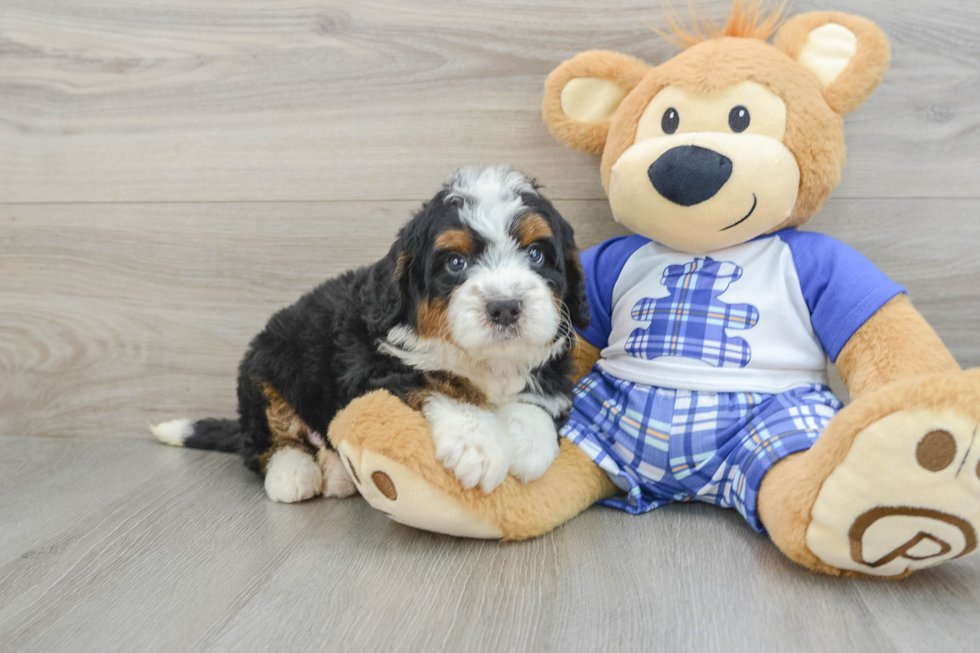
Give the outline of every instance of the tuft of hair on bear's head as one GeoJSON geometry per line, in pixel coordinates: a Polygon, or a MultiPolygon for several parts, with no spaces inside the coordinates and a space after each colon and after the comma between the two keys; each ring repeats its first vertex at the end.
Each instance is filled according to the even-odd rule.
{"type": "Polygon", "coordinates": [[[747,38],[765,41],[775,33],[787,18],[785,1],[771,9],[767,0],[734,0],[725,24],[720,26],[710,15],[706,15],[695,1],[691,0],[688,4],[690,15],[690,27],[684,27],[674,8],[666,2],[662,2],[662,11],[664,19],[669,27],[668,31],[652,28],[655,33],[681,48],[686,49],[708,40],[726,37],[747,38]]]}
{"type": "Polygon", "coordinates": [[[674,12],[663,9],[673,32],[659,34],[685,49],[652,67],[630,56],[608,51],[587,50],[560,64],[547,78],[542,111],[551,132],[562,142],[583,152],[601,154],[600,175],[615,219],[636,232],[680,250],[707,251],[748,239],[770,230],[800,226],[818,212],[838,184],[846,157],[842,117],[857,108],[873,91],[887,70],[890,53],[887,37],[868,19],[837,12],[815,12],[784,19],[785,6],[767,6],[760,0],[733,0],[726,24],[718,25],[691,5],[693,27],[682,28],[674,12]],[[694,164],[681,155],[705,151],[730,165],[726,179],[714,187],[693,180],[694,164]],[[656,186],[668,179],[687,180],[691,188],[714,190],[689,205],[672,200],[682,196],[656,186]]]}

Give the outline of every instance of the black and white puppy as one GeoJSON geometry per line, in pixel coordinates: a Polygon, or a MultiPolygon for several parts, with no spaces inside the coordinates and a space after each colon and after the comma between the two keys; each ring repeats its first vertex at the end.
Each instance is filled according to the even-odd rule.
{"type": "Polygon", "coordinates": [[[402,230],[388,254],[379,262],[329,280],[273,316],[253,342],[240,365],[238,384],[239,420],[174,420],[152,427],[157,438],[170,445],[241,453],[247,466],[265,477],[265,490],[273,501],[296,502],[318,495],[345,496],[357,491],[346,470],[324,436],[332,417],[350,401],[374,389],[384,388],[424,413],[431,425],[437,457],[466,486],[491,491],[511,472],[524,483],[541,476],[558,454],[558,430],[571,408],[570,355],[575,327],[584,328],[589,322],[582,275],[571,229],[531,180],[508,166],[460,169],[402,230]],[[315,455],[326,444],[326,455],[315,455]]]}

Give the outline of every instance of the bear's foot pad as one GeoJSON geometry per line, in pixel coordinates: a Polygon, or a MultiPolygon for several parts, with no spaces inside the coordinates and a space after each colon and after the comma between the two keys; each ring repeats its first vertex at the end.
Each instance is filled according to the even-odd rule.
{"type": "Polygon", "coordinates": [[[824,482],[812,510],[812,520],[805,535],[808,549],[828,565],[873,576],[896,577],[971,553],[977,548],[977,527],[980,523],[980,445],[977,440],[978,425],[973,418],[924,410],[898,411],[879,420],[857,434],[847,455],[824,482]]]}
{"type": "Polygon", "coordinates": [[[359,492],[370,505],[399,523],[429,531],[464,537],[483,539],[498,539],[504,536],[499,528],[467,510],[460,502],[403,465],[380,454],[360,448],[346,441],[341,441],[337,448],[344,467],[350,475],[359,492]]]}

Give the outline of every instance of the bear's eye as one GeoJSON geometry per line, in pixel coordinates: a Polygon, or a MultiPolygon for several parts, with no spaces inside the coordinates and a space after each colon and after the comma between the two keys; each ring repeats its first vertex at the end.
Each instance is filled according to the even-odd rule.
{"type": "Polygon", "coordinates": [[[679,116],[677,112],[674,108],[668,108],[663,115],[661,124],[663,132],[666,134],[673,134],[677,131],[679,124],[679,116]]]}
{"type": "Polygon", "coordinates": [[[728,119],[729,125],[733,132],[738,133],[742,132],[747,129],[750,123],[750,115],[748,109],[745,107],[740,105],[731,109],[728,119]]]}

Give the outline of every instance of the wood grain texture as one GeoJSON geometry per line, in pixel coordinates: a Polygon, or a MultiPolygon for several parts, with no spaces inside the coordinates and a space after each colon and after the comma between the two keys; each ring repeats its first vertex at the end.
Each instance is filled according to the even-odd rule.
{"type": "MultiPolygon", "coordinates": [[[[674,505],[639,518],[595,507],[545,538],[518,544],[475,542],[422,533],[395,524],[357,498],[283,506],[266,501],[260,483],[232,456],[167,448],[148,440],[146,423],[178,416],[233,415],[235,369],[247,343],[273,313],[326,277],[380,258],[409,214],[460,164],[509,162],[539,177],[586,247],[618,233],[598,181],[598,159],[570,151],[552,140],[538,113],[544,78],[557,63],[587,48],[613,49],[657,63],[676,51],[649,30],[662,24],[658,2],[570,0],[480,2],[447,0],[3,0],[0,20],[0,651],[15,652],[498,650],[563,651],[623,650],[905,652],[975,650],[980,601],[980,557],[953,563],[897,583],[842,581],[814,575],[790,563],[733,512],[702,505],[674,505]]],[[[797,0],[793,12],[839,8],[875,19],[892,39],[894,62],[878,92],[846,121],[850,158],[840,189],[810,226],[852,244],[903,285],[964,366],[980,366],[980,219],[976,170],[980,143],[980,6],[974,0],[853,0],[832,6],[822,0],[797,0]]],[[[730,0],[701,0],[707,11],[720,16],[730,0]]]]}
{"type": "MultiPolygon", "coordinates": [[[[458,3],[452,0],[348,1],[270,0],[168,0],[154,3],[124,0],[4,0],[0,16],[0,202],[423,199],[454,168],[465,163],[511,162],[541,177],[558,199],[602,199],[594,158],[569,151],[550,138],[539,111],[544,77],[560,62],[585,49],[614,49],[657,63],[677,52],[649,29],[664,25],[658,2],[563,0],[458,3]]],[[[980,148],[980,7],[972,1],[852,0],[845,9],[877,20],[893,40],[894,61],[882,87],[847,123],[851,162],[836,197],[978,197],[974,155],[980,148]]],[[[821,0],[801,0],[792,6],[795,13],[832,7],[821,0]]],[[[704,8],[720,18],[730,0],[703,0],[704,8]]]]}
{"type": "Polygon", "coordinates": [[[356,497],[285,506],[266,501],[259,482],[233,456],[168,448],[151,442],[63,441],[44,438],[1,437],[0,524],[32,524],[22,530],[0,529],[0,638],[5,652],[206,651],[505,651],[688,650],[699,651],[972,651],[979,603],[980,559],[973,558],[921,573],[904,582],[845,581],[817,576],[786,561],[764,537],[753,533],[734,512],[703,505],[677,505],[640,517],[595,507],[553,533],[531,542],[502,544],[431,535],[397,525],[356,497]]]}
{"type": "MultiPolygon", "coordinates": [[[[234,415],[235,369],[248,343],[274,311],[290,303],[325,278],[380,258],[418,202],[334,202],[324,203],[0,205],[0,434],[100,438],[142,438],[147,424],[183,415],[194,417],[234,415]]],[[[964,366],[980,365],[976,326],[980,321],[980,259],[973,254],[980,237],[980,200],[832,200],[813,225],[858,248],[891,276],[908,287],[914,301],[964,366]],[[912,238],[883,238],[884,234],[919,234],[912,238]]],[[[557,206],[575,226],[580,244],[588,246],[624,231],[611,220],[607,203],[596,201],[558,201],[557,206]]]]}

